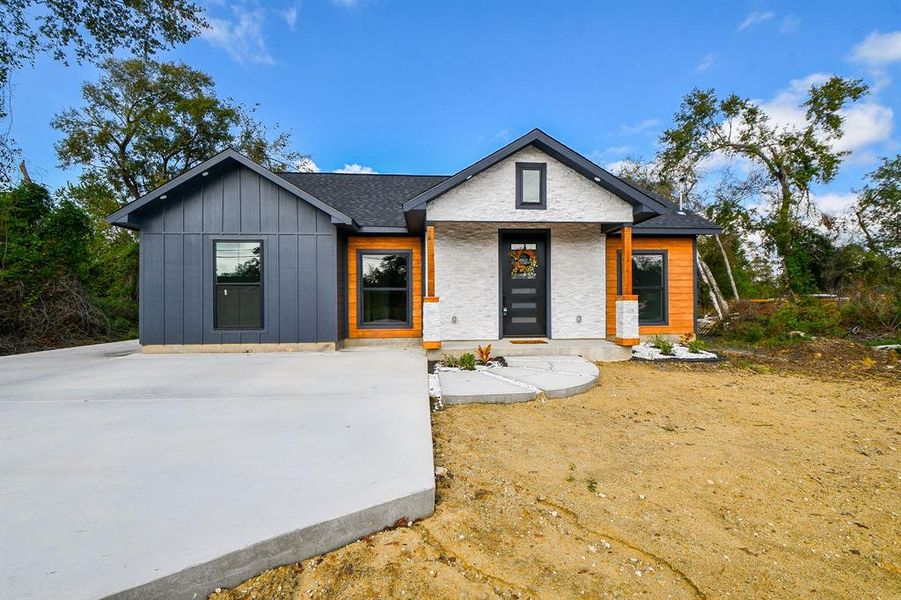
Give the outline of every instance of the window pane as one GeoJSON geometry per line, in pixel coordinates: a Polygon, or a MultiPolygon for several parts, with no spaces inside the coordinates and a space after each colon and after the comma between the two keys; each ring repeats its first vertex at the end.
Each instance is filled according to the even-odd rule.
{"type": "Polygon", "coordinates": [[[663,287],[663,265],[664,261],[663,256],[658,254],[648,255],[633,255],[633,287],[663,287]]]}
{"type": "Polygon", "coordinates": [[[241,283],[257,283],[261,282],[260,273],[261,244],[257,242],[216,242],[215,246],[216,260],[216,279],[218,283],[236,282],[241,283]]]}
{"type": "Polygon", "coordinates": [[[362,282],[364,288],[407,288],[408,254],[364,254],[361,259],[362,263],[362,282]]]}
{"type": "Polygon", "coordinates": [[[522,183],[522,203],[527,204],[537,204],[541,203],[540,190],[541,171],[534,169],[525,169],[521,171],[522,183]]]}
{"type": "Polygon", "coordinates": [[[663,293],[662,289],[643,289],[637,291],[639,310],[639,322],[660,322],[664,320],[663,313],[663,293]]]}
{"type": "Polygon", "coordinates": [[[398,322],[406,323],[408,318],[407,301],[407,290],[399,291],[375,290],[363,290],[363,324],[373,324],[398,322]]]}
{"type": "Polygon", "coordinates": [[[223,328],[260,329],[262,325],[261,294],[261,285],[218,285],[216,295],[216,328],[223,328]]]}

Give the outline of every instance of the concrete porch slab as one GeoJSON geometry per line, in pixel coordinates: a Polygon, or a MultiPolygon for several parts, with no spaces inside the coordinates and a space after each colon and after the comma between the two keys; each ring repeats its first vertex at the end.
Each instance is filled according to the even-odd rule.
{"type": "Polygon", "coordinates": [[[631,349],[622,347],[607,339],[542,339],[547,343],[533,344],[519,344],[508,338],[501,340],[465,340],[443,341],[440,349],[427,351],[429,360],[440,360],[444,354],[460,355],[467,352],[474,352],[477,346],[491,344],[495,355],[507,358],[515,356],[580,356],[592,362],[623,361],[631,359],[631,349]]]}

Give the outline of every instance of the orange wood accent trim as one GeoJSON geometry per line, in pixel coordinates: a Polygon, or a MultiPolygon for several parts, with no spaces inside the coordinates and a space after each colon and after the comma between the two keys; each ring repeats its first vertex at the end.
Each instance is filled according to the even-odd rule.
{"type": "Polygon", "coordinates": [[[640,339],[636,338],[615,338],[615,343],[619,345],[629,347],[637,345],[640,343],[640,339]]]}
{"type": "MultiPolygon", "coordinates": [[[[666,250],[668,258],[668,323],[664,325],[639,325],[639,335],[674,334],[679,335],[692,332],[694,325],[694,256],[691,236],[632,236],[633,251],[638,250],[666,250]]],[[[617,235],[609,235],[606,240],[607,249],[606,264],[606,291],[607,336],[615,338],[615,304],[617,297],[617,251],[622,249],[622,239],[617,235]]]]}
{"type": "Polygon", "coordinates": [[[634,294],[630,295],[617,295],[616,297],[616,301],[636,301],[638,300],[638,296],[634,294]]]}
{"type": "Polygon", "coordinates": [[[422,343],[422,347],[427,350],[435,350],[441,348],[441,341],[425,341],[422,343]]]}
{"type": "Polygon", "coordinates": [[[440,299],[438,297],[428,296],[424,298],[423,297],[423,302],[426,303],[438,303],[440,299]]]}
{"type": "Polygon", "coordinates": [[[632,226],[622,226],[622,285],[622,295],[627,296],[632,295],[633,290],[632,287],[632,226]]]}
{"type": "Polygon", "coordinates": [[[418,338],[422,336],[422,253],[422,238],[405,236],[350,236],[348,240],[347,262],[348,338],[418,338]],[[412,255],[412,270],[410,274],[412,278],[412,327],[400,329],[368,329],[359,327],[357,318],[358,300],[357,277],[357,254],[358,250],[395,250],[410,251],[412,255]]]}
{"type": "Polygon", "coordinates": [[[434,250],[435,234],[435,230],[434,226],[428,226],[426,236],[426,258],[427,296],[431,297],[435,297],[435,255],[434,250]]]}

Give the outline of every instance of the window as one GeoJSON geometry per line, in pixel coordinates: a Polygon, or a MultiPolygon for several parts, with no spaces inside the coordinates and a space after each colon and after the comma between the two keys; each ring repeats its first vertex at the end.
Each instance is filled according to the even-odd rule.
{"type": "Polygon", "coordinates": [[[379,328],[403,328],[412,326],[411,285],[411,252],[390,252],[362,251],[358,254],[358,267],[359,279],[358,284],[359,322],[362,327],[379,328]]]}
{"type": "Polygon", "coordinates": [[[262,241],[215,241],[214,245],[215,265],[215,290],[214,327],[218,329],[261,329],[263,320],[262,309],[262,241]]]}
{"type": "Polygon", "coordinates": [[[546,209],[546,163],[516,163],[516,209],[546,209]]]}
{"type": "MultiPolygon", "coordinates": [[[[667,257],[665,251],[633,251],[632,262],[633,294],[638,295],[639,315],[639,325],[667,324],[667,305],[666,282],[667,257]]],[[[617,262],[617,281],[618,293],[622,292],[622,260],[621,251],[618,251],[617,262]]]]}

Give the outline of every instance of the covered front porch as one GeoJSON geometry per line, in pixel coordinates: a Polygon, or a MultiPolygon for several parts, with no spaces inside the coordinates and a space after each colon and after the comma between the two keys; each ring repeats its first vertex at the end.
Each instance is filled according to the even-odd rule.
{"type": "Polygon", "coordinates": [[[432,223],[427,226],[424,247],[425,292],[422,308],[422,345],[434,355],[470,352],[478,345],[492,344],[496,352],[508,356],[541,355],[582,355],[597,360],[625,360],[630,356],[629,347],[639,343],[638,299],[632,292],[632,224],[620,224],[618,253],[623,264],[613,296],[607,284],[608,250],[603,223],[468,223],[432,223]]]}

